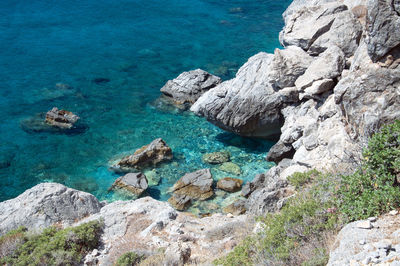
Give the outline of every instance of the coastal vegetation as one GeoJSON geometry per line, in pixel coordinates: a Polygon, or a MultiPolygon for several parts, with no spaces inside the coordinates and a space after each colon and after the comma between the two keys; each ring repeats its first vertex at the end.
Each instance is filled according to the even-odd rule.
{"type": "Polygon", "coordinates": [[[137,254],[134,252],[129,252],[125,253],[117,259],[116,266],[127,266],[138,265],[143,258],[144,257],[137,254]]]}
{"type": "Polygon", "coordinates": [[[259,263],[271,265],[326,265],[329,257],[329,249],[333,238],[345,223],[382,214],[400,206],[400,190],[398,177],[400,172],[400,120],[384,127],[370,138],[368,146],[364,151],[361,164],[355,173],[347,175],[339,175],[332,173],[322,173],[314,170],[304,173],[296,173],[287,179],[296,189],[296,194],[288,200],[280,212],[268,214],[258,218],[262,228],[257,234],[248,237],[229,254],[213,262],[217,265],[251,265],[259,263]]]}
{"type": "Polygon", "coordinates": [[[71,227],[63,229],[58,229],[53,226],[45,229],[40,233],[31,233],[26,228],[21,227],[8,233],[0,238],[0,264],[5,265],[75,265],[79,264],[86,254],[90,251],[98,247],[100,243],[100,238],[103,226],[101,221],[92,221],[76,227],[71,227]]]}

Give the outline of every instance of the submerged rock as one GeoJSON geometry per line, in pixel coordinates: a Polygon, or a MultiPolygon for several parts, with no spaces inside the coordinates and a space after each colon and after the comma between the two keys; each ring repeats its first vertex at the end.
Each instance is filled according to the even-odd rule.
{"type": "Polygon", "coordinates": [[[134,155],[129,155],[120,160],[117,164],[115,169],[120,169],[124,171],[129,171],[129,169],[139,169],[151,165],[155,165],[163,161],[170,160],[173,158],[172,150],[165,142],[165,141],[160,138],[153,140],[150,144],[146,145],[135,151],[134,155]]]}
{"type": "Polygon", "coordinates": [[[225,162],[218,168],[221,170],[225,172],[233,174],[239,176],[237,175],[241,175],[242,172],[240,167],[236,164],[231,162],[225,162]]]}
{"type": "Polygon", "coordinates": [[[236,201],[229,205],[223,208],[223,212],[225,213],[229,213],[235,215],[240,215],[245,213],[246,211],[245,205],[245,201],[243,200],[236,200],[236,201]]]}
{"type": "Polygon", "coordinates": [[[179,195],[185,195],[190,197],[193,199],[197,199],[204,200],[211,197],[215,194],[212,189],[212,185],[213,181],[211,173],[209,169],[204,169],[189,173],[186,174],[175,183],[172,189],[174,194],[179,195]]]}
{"type": "Polygon", "coordinates": [[[211,173],[209,169],[204,169],[189,173],[186,174],[176,182],[172,188],[173,196],[167,201],[172,205],[179,210],[183,210],[190,205],[191,200],[195,199],[198,200],[205,200],[213,196],[214,192],[212,188],[213,181],[211,173]]]}
{"type": "Polygon", "coordinates": [[[169,99],[177,105],[184,106],[181,108],[185,109],[190,105],[194,103],[202,94],[222,82],[220,78],[200,69],[196,69],[188,72],[184,72],[174,79],[168,81],[160,90],[168,100],[169,99]]]}
{"type": "Polygon", "coordinates": [[[100,202],[91,194],[69,188],[63,185],[54,183],[43,183],[27,190],[22,194],[15,198],[0,203],[0,236],[9,231],[17,228],[22,225],[30,229],[42,229],[50,226],[56,223],[67,224],[71,224],[92,214],[99,212],[102,206],[100,202]]]}
{"type": "Polygon", "coordinates": [[[45,132],[52,133],[67,134],[71,134],[71,135],[84,133],[88,129],[87,125],[78,122],[74,124],[71,128],[64,128],[51,125],[45,121],[46,113],[39,113],[31,117],[21,120],[20,125],[21,129],[30,134],[37,133],[41,133],[45,132]]]}
{"type": "Polygon", "coordinates": [[[204,154],[202,158],[204,162],[212,164],[219,164],[230,161],[230,153],[227,151],[219,151],[221,152],[216,152],[204,154]]]}
{"type": "Polygon", "coordinates": [[[122,189],[130,192],[137,196],[140,196],[148,187],[148,182],[146,176],[142,173],[129,173],[117,179],[112,186],[111,189],[122,189]]]}
{"type": "Polygon", "coordinates": [[[110,82],[110,79],[106,78],[98,77],[100,78],[94,78],[92,81],[97,84],[99,85],[104,84],[110,82]]]}
{"type": "Polygon", "coordinates": [[[217,183],[217,188],[230,192],[236,192],[240,190],[243,183],[243,180],[235,178],[225,177],[227,178],[220,179],[217,183]]]}
{"type": "Polygon", "coordinates": [[[66,110],[60,110],[56,107],[53,107],[51,110],[46,113],[46,117],[45,120],[47,124],[63,129],[71,129],[76,122],[78,121],[79,117],[71,112],[66,110]]]}

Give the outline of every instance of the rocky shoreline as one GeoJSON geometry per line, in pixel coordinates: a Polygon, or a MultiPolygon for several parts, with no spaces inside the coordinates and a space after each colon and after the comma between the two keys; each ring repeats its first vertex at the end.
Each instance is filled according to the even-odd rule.
{"type": "MultiPolygon", "coordinates": [[[[294,0],[283,15],[285,26],[278,37],[285,49],[276,49],[274,54],[260,53],[250,58],[238,71],[235,78],[222,82],[219,78],[201,70],[185,72],[165,85],[161,91],[171,104],[176,104],[182,109],[188,109],[223,129],[243,136],[267,138],[280,137],[266,158],[278,164],[267,172],[259,175],[242,187],[241,194],[244,198],[232,204],[229,215],[215,214],[210,217],[198,218],[186,213],[178,212],[166,203],[146,197],[134,201],[103,203],[90,194],[67,188],[63,185],[50,183],[37,185],[14,199],[0,203],[0,235],[21,225],[33,230],[44,228],[54,224],[67,225],[77,225],[90,220],[104,219],[103,249],[88,259],[87,263],[110,265],[124,252],[133,250],[155,254],[157,249],[165,247],[168,260],[173,264],[205,264],[228,252],[254,228],[253,216],[278,211],[295,192],[286,179],[295,172],[302,172],[312,169],[342,173],[352,172],[359,159],[367,138],[383,125],[400,119],[400,4],[392,0],[375,1],[321,0],[308,1],[294,0]]],[[[175,185],[170,203],[182,211],[192,199],[205,200],[213,195],[212,187],[213,179],[206,169],[183,176],[175,185]]],[[[160,138],[154,144],[163,156],[149,148],[152,144],[143,147],[140,151],[121,160],[117,167],[139,168],[141,164],[154,164],[173,157],[171,151],[160,138]]],[[[351,258],[340,262],[343,251],[334,249],[329,265],[349,265],[351,258]]],[[[229,156],[221,153],[209,157],[210,162],[229,164],[229,156]]],[[[242,186],[234,182],[232,190],[236,191],[242,186]]],[[[147,180],[138,189],[147,188],[147,180]]],[[[373,256],[367,252],[365,256],[373,256]]]]}

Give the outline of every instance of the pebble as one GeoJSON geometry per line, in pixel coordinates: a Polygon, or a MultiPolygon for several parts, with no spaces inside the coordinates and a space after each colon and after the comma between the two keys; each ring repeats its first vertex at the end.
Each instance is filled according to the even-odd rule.
{"type": "Polygon", "coordinates": [[[391,241],[387,239],[384,239],[378,242],[373,244],[377,249],[380,249],[387,250],[391,249],[392,245],[392,242],[391,241]]]}
{"type": "Polygon", "coordinates": [[[397,210],[393,210],[388,213],[393,216],[394,216],[398,214],[398,211],[397,210]]]}
{"type": "Polygon", "coordinates": [[[377,217],[370,217],[369,216],[368,221],[372,222],[376,222],[377,221],[377,217]]]}
{"type": "Polygon", "coordinates": [[[372,261],[374,263],[379,263],[382,261],[378,258],[373,258],[372,261]]]}
{"type": "Polygon", "coordinates": [[[359,243],[361,245],[365,245],[366,244],[366,240],[360,240],[359,243]]]}
{"type": "Polygon", "coordinates": [[[373,226],[369,220],[365,220],[365,221],[358,222],[356,226],[358,227],[356,228],[365,229],[369,229],[373,228],[373,226]]]}
{"type": "Polygon", "coordinates": [[[366,251],[370,251],[374,249],[374,248],[371,244],[367,244],[363,246],[363,249],[366,251]]]}
{"type": "Polygon", "coordinates": [[[234,217],[233,214],[229,213],[227,215],[228,218],[233,218],[234,217]]]}
{"type": "Polygon", "coordinates": [[[362,264],[365,265],[369,264],[371,261],[371,257],[369,257],[365,258],[363,261],[362,259],[362,264]]]}

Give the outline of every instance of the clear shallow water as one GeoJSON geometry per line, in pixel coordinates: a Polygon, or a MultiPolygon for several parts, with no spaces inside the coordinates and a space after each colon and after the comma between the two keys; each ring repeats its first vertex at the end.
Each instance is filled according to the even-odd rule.
{"type": "MultiPolygon", "coordinates": [[[[31,1],[13,0],[3,0],[0,6],[0,141],[0,201],[14,197],[38,183],[49,181],[62,183],[68,186],[92,193],[102,200],[116,200],[124,196],[106,192],[118,175],[108,170],[111,161],[133,151],[161,136],[173,149],[175,160],[156,169],[148,169],[146,174],[156,180],[149,191],[153,197],[164,200],[168,198],[167,189],[186,172],[210,166],[201,162],[202,153],[228,149],[232,154],[232,161],[242,167],[242,178],[247,181],[272,166],[263,160],[269,148],[274,143],[242,138],[226,133],[205,121],[188,113],[174,114],[155,109],[151,104],[159,95],[159,90],[165,82],[190,69],[201,68],[227,79],[232,77],[238,68],[250,56],[260,51],[272,52],[278,45],[278,33],[283,25],[281,14],[289,4],[289,0],[248,1],[194,0],[190,1],[132,0],[89,0],[85,1],[65,0],[54,1],[46,0],[31,1]],[[83,124],[88,128],[80,134],[60,134],[45,132],[28,132],[21,129],[21,122],[50,109],[54,106],[69,110],[79,115],[83,124]],[[99,84],[93,82],[94,78],[108,78],[110,82],[99,84]],[[54,87],[59,82],[69,84],[72,88],[62,89],[54,87]]],[[[215,179],[231,175],[214,168],[212,169],[215,179]]]]}

